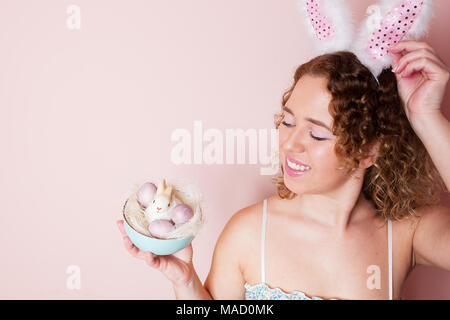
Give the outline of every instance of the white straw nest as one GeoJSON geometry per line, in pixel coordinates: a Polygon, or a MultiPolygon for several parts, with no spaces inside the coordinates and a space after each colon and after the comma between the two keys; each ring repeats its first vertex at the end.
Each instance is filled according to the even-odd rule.
{"type": "MultiPolygon", "coordinates": [[[[172,199],[175,198],[181,202],[191,207],[194,213],[191,219],[187,222],[181,225],[175,225],[175,229],[167,234],[166,239],[176,239],[191,236],[196,236],[203,225],[205,221],[201,206],[202,197],[200,191],[195,186],[188,184],[183,185],[182,188],[172,183],[173,188],[172,195],[172,199]]],[[[136,185],[132,193],[124,205],[123,212],[127,221],[133,229],[145,235],[153,238],[148,229],[149,223],[145,215],[145,209],[138,201],[137,192],[140,186],[141,185],[136,185]]]]}

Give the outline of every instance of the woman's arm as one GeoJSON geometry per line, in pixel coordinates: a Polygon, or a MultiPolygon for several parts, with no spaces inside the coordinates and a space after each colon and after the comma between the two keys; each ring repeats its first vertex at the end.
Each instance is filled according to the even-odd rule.
{"type": "Polygon", "coordinates": [[[261,211],[260,206],[254,205],[242,209],[235,213],[229,220],[222,231],[217,241],[214,251],[210,270],[203,286],[196,273],[191,283],[186,287],[174,287],[177,299],[204,299],[227,300],[241,300],[245,299],[245,280],[243,272],[245,263],[248,259],[249,254],[257,252],[253,244],[257,242],[260,236],[258,232],[259,221],[257,212],[261,211]]]}
{"type": "Polygon", "coordinates": [[[196,273],[187,285],[178,286],[174,285],[175,294],[177,299],[185,299],[194,300],[198,299],[233,300],[243,300],[245,297],[244,279],[242,273],[242,260],[251,239],[255,239],[250,227],[255,224],[251,219],[251,207],[239,211],[232,216],[224,228],[219,237],[216,244],[208,277],[203,285],[196,273]]]}
{"type": "MultiPolygon", "coordinates": [[[[404,105],[405,112],[414,130],[424,145],[445,184],[447,189],[450,189],[450,123],[443,115],[441,109],[443,100],[450,75],[449,69],[439,57],[434,49],[425,43],[414,41],[402,41],[395,47],[389,50],[394,56],[395,71],[399,93],[404,105]]],[[[415,229],[413,239],[413,248],[417,264],[433,266],[450,271],[450,209],[443,205],[422,207],[417,210],[420,217],[415,229]]]]}
{"type": "Polygon", "coordinates": [[[432,113],[415,117],[412,121],[412,126],[419,138],[420,138],[444,182],[447,190],[450,190],[450,123],[440,111],[436,113],[432,113]]]}
{"type": "Polygon", "coordinates": [[[128,252],[134,257],[140,259],[145,260],[148,265],[164,274],[171,282],[175,291],[176,298],[186,300],[207,299],[211,299],[211,296],[203,286],[196,273],[192,262],[193,250],[191,242],[188,246],[171,255],[159,256],[149,252],[142,251],[132,243],[125,230],[123,220],[119,220],[117,223],[118,228],[122,235],[124,245],[128,252]]]}
{"type": "MultiPolygon", "coordinates": [[[[430,206],[418,209],[420,218],[415,231],[413,239],[413,246],[416,258],[416,263],[441,268],[450,272],[450,209],[444,206],[430,206]]],[[[441,176],[448,190],[450,186],[450,122],[441,114],[431,114],[415,120],[413,127],[415,131],[425,146],[441,176]]]]}
{"type": "Polygon", "coordinates": [[[192,280],[186,285],[173,285],[174,290],[175,294],[177,300],[212,300],[212,297],[203,285],[197,274],[194,269],[194,274],[192,280]]]}
{"type": "MultiPolygon", "coordinates": [[[[450,272],[450,209],[444,206],[431,206],[419,209],[420,220],[416,228],[413,239],[413,246],[416,258],[416,263],[441,268],[450,272]]],[[[416,133],[424,144],[441,176],[448,191],[450,187],[450,123],[441,113],[433,114],[414,119],[413,127],[416,133]]]]}
{"type": "Polygon", "coordinates": [[[416,259],[416,264],[436,267],[445,270],[450,271],[450,209],[441,205],[418,208],[418,212],[420,219],[416,227],[413,238],[413,248],[416,259]]]}
{"type": "Polygon", "coordinates": [[[193,250],[191,244],[174,254],[166,256],[160,256],[138,249],[131,241],[127,235],[122,220],[117,221],[117,226],[122,234],[125,247],[132,256],[145,260],[149,266],[162,272],[171,282],[175,293],[176,299],[185,300],[237,299],[245,299],[244,278],[242,274],[242,262],[248,253],[248,247],[258,238],[254,227],[257,223],[251,207],[247,207],[234,214],[227,224],[219,237],[214,251],[211,269],[204,286],[199,278],[192,263],[193,250]]]}
{"type": "Polygon", "coordinates": [[[259,236],[255,233],[257,222],[256,217],[252,208],[255,206],[250,206],[239,211],[232,216],[223,230],[217,242],[213,257],[211,268],[205,283],[205,287],[210,292],[214,299],[241,300],[245,299],[245,282],[243,274],[243,268],[245,257],[252,253],[251,244],[255,243],[255,239],[259,239],[259,236]]]}

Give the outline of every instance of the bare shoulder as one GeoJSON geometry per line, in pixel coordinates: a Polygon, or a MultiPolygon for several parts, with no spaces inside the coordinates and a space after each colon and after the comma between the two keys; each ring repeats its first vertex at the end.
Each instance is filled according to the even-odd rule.
{"type": "Polygon", "coordinates": [[[410,218],[413,223],[414,228],[412,238],[412,245],[415,258],[417,264],[432,266],[445,269],[450,269],[450,260],[447,253],[450,248],[450,208],[440,204],[435,205],[421,206],[415,210],[416,212],[415,216],[410,218]]]}
{"type": "Polygon", "coordinates": [[[263,202],[262,200],[239,210],[233,214],[226,224],[218,241],[219,242],[227,242],[234,245],[245,256],[251,248],[252,244],[255,243],[255,239],[259,239],[259,233],[261,221],[261,214],[263,202]]]}
{"type": "Polygon", "coordinates": [[[255,223],[259,222],[261,215],[263,203],[263,200],[252,204],[248,206],[237,211],[230,219],[228,223],[233,227],[243,229],[248,232],[250,232],[254,229],[255,223]]]}
{"type": "Polygon", "coordinates": [[[226,224],[219,237],[215,248],[232,248],[234,249],[229,251],[235,256],[240,253],[244,256],[247,256],[248,250],[252,250],[252,246],[255,242],[255,239],[259,239],[261,222],[261,216],[263,201],[259,201],[239,210],[233,214],[226,224]]]}
{"type": "Polygon", "coordinates": [[[421,218],[429,217],[433,215],[436,216],[442,215],[446,215],[450,212],[450,208],[441,204],[436,204],[434,205],[422,206],[416,209],[418,217],[421,218]]]}
{"type": "Polygon", "coordinates": [[[258,221],[257,214],[258,207],[262,207],[262,201],[236,211],[227,222],[218,239],[214,251],[210,270],[204,285],[214,299],[243,299],[245,292],[244,286],[245,282],[243,273],[246,262],[246,258],[254,249],[255,243],[255,239],[258,239],[258,221]]]}
{"type": "Polygon", "coordinates": [[[431,224],[438,225],[446,224],[450,223],[450,208],[440,204],[422,206],[415,209],[415,214],[401,220],[399,224],[403,224],[407,228],[412,229],[414,234],[425,225],[431,224]]]}

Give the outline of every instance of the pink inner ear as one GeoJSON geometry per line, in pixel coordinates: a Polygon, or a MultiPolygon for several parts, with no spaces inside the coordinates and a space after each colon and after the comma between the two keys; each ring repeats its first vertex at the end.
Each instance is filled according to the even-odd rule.
{"type": "Polygon", "coordinates": [[[329,38],[333,35],[335,31],[330,21],[324,14],[322,11],[323,5],[321,0],[307,0],[306,2],[307,12],[309,16],[312,25],[319,40],[323,40],[329,38]]]}
{"type": "Polygon", "coordinates": [[[404,1],[398,6],[388,13],[381,23],[380,28],[372,33],[371,37],[366,49],[370,56],[374,59],[380,58],[387,55],[387,49],[393,46],[404,38],[412,26],[414,22],[418,17],[423,6],[423,0],[407,0],[409,1],[404,1]]]}

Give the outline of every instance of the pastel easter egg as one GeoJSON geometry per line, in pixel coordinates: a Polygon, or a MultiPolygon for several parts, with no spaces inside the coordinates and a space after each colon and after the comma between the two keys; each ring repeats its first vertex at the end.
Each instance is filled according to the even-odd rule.
{"type": "Polygon", "coordinates": [[[158,219],[160,220],[155,220],[149,223],[149,225],[148,229],[152,236],[162,239],[166,238],[169,233],[175,229],[174,225],[170,220],[158,219]]]}
{"type": "Polygon", "coordinates": [[[156,185],[150,182],[145,182],[139,189],[137,193],[137,198],[139,203],[145,208],[149,206],[153,199],[156,193],[157,189],[156,185]]]}
{"type": "Polygon", "coordinates": [[[188,205],[184,204],[178,204],[171,210],[170,215],[171,219],[176,223],[174,224],[183,224],[190,220],[191,219],[193,215],[193,211],[192,210],[188,205]]]}

